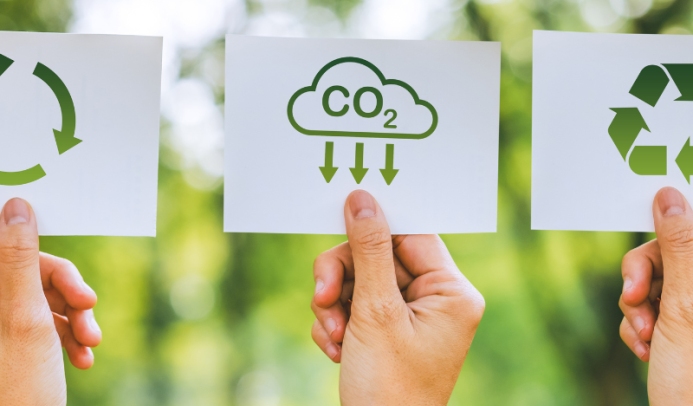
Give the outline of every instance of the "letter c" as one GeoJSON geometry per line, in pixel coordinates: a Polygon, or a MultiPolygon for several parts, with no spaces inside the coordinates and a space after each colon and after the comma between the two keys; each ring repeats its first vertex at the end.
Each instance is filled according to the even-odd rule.
{"type": "Polygon", "coordinates": [[[349,110],[349,105],[345,104],[341,110],[337,111],[332,110],[329,104],[331,94],[337,91],[341,92],[345,98],[349,98],[349,93],[347,89],[341,86],[332,86],[326,90],[323,96],[322,101],[323,106],[326,113],[331,116],[336,117],[344,116],[349,110]]]}

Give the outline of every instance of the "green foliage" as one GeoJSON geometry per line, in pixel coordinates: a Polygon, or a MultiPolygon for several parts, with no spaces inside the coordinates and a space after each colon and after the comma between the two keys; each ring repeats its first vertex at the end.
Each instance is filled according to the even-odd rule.
{"type": "Polygon", "coordinates": [[[71,16],[70,6],[73,2],[66,0],[0,0],[0,31],[27,31],[50,32],[59,32],[63,31],[66,23],[71,16]]]}
{"type": "MultiPolygon", "coordinates": [[[[158,238],[41,238],[42,250],[71,259],[100,296],[96,314],[104,333],[104,343],[95,350],[96,366],[85,373],[68,366],[69,405],[317,405],[338,405],[338,369],[313,345],[309,334],[313,318],[309,305],[313,290],[312,261],[320,252],[343,241],[344,237],[322,236],[222,234],[222,190],[202,191],[190,186],[190,169],[175,169],[179,154],[164,143],[160,170],[158,238]]],[[[645,235],[621,233],[546,232],[530,231],[531,107],[531,41],[532,29],[593,30],[581,17],[581,3],[552,0],[520,0],[495,3],[455,0],[450,11],[455,20],[442,30],[444,38],[459,40],[490,40],[503,41],[498,234],[443,236],[459,267],[486,297],[487,309],[450,405],[647,405],[645,368],[619,340],[620,260],[627,250],[645,241],[645,235]]],[[[0,30],[63,31],[71,15],[68,0],[0,0],[0,30]]],[[[621,19],[621,25],[599,29],[627,32],[683,32],[690,27],[691,7],[687,0],[656,0],[651,10],[637,19],[621,19]]],[[[196,77],[209,83],[221,108],[223,97],[223,43],[221,39],[201,51],[183,55],[181,75],[196,77]]],[[[327,7],[345,23],[360,1],[313,0],[302,2],[286,0],[297,7],[327,7]]],[[[279,2],[246,0],[248,13],[256,15],[279,2]]],[[[164,123],[161,136],[166,140],[171,129],[164,123]]]]}
{"type": "Polygon", "coordinates": [[[334,11],[334,12],[339,18],[344,19],[349,16],[355,7],[361,4],[361,0],[337,0],[339,1],[331,0],[309,0],[309,4],[313,6],[319,6],[328,8],[334,11]]]}

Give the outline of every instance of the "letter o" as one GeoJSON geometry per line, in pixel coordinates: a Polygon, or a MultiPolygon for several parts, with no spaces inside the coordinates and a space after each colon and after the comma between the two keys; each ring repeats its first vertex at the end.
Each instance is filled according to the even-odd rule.
{"type": "Polygon", "coordinates": [[[322,100],[323,107],[326,113],[331,116],[336,117],[344,116],[349,110],[349,105],[345,104],[341,110],[337,111],[332,110],[329,104],[330,95],[336,91],[341,92],[345,98],[349,98],[349,93],[347,89],[341,86],[333,86],[328,88],[324,94],[322,100]]]}
{"type": "Polygon", "coordinates": [[[383,97],[379,90],[375,88],[371,87],[363,87],[357,91],[354,97],[354,108],[358,115],[365,118],[372,118],[378,116],[382,110],[383,106],[383,97]],[[371,93],[376,97],[376,107],[372,112],[368,113],[364,112],[361,106],[361,98],[363,94],[368,92],[371,93]]]}

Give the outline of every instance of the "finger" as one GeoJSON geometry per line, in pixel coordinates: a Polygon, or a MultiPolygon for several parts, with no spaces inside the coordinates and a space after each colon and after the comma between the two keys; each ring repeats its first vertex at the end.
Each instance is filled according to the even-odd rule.
{"type": "Polygon", "coordinates": [[[320,323],[317,319],[314,322],[311,333],[312,337],[314,341],[318,346],[332,361],[336,363],[340,363],[341,359],[341,347],[337,344],[331,341],[329,336],[320,323]]]}
{"type": "Polygon", "coordinates": [[[315,283],[315,288],[314,301],[316,305],[326,308],[333,306],[338,300],[340,296],[344,279],[353,279],[353,263],[351,250],[348,243],[343,243],[319,255],[314,262],[313,270],[315,283]]]}
{"type": "Polygon", "coordinates": [[[400,236],[394,239],[395,246],[394,250],[397,257],[412,275],[416,277],[404,293],[407,302],[412,302],[424,297],[433,295],[456,296],[466,295],[477,296],[478,292],[459,270],[453,260],[446,246],[440,237],[436,235],[410,235],[406,236],[400,236]]]}
{"type": "Polygon", "coordinates": [[[97,297],[95,293],[84,281],[77,268],[68,260],[44,253],[40,253],[40,258],[41,278],[44,289],[49,289],[53,288],[62,294],[67,304],[76,309],[84,310],[93,308],[96,305],[97,297]]]}
{"type": "Polygon", "coordinates": [[[655,318],[659,316],[663,282],[663,278],[659,278],[652,281],[651,288],[649,296],[649,300],[652,306],[655,313],[655,318]]]}
{"type": "Polygon", "coordinates": [[[636,306],[646,301],[650,292],[652,279],[656,277],[661,278],[663,273],[663,269],[661,251],[657,240],[653,240],[639,247],[632,250],[625,255],[622,262],[622,273],[624,281],[622,299],[625,304],[631,306],[636,306]]]}
{"type": "Polygon", "coordinates": [[[664,282],[668,296],[682,298],[687,298],[693,285],[693,273],[689,271],[693,266],[693,211],[683,195],[674,188],[666,187],[658,192],[653,203],[653,213],[656,233],[661,250],[663,266],[667,273],[664,282]]]}
{"type": "Polygon", "coordinates": [[[619,306],[632,329],[633,329],[641,340],[647,342],[651,341],[656,319],[655,312],[649,300],[647,300],[636,306],[630,306],[625,303],[622,296],[619,302],[619,306]]]}
{"type": "Polygon", "coordinates": [[[317,319],[320,323],[325,331],[333,342],[338,343],[342,343],[346,327],[347,320],[347,316],[341,302],[339,301],[334,305],[328,308],[323,308],[316,305],[313,300],[311,307],[317,319]]]}
{"type": "Polygon", "coordinates": [[[620,336],[624,342],[638,358],[645,362],[649,362],[650,354],[650,347],[648,343],[642,341],[626,319],[624,318],[620,327],[620,336]]]}
{"type": "MultiPolygon", "coordinates": [[[[32,306],[46,306],[40,281],[39,260],[39,244],[36,220],[33,211],[28,203],[20,199],[12,199],[6,203],[0,215],[0,298],[2,302],[11,304],[18,303],[23,307],[32,306]]],[[[0,310],[16,308],[18,306],[0,306],[0,310]]]]}
{"type": "MultiPolygon", "coordinates": [[[[400,291],[406,289],[411,283],[414,279],[414,276],[404,267],[399,258],[395,255],[393,250],[395,269],[395,275],[398,287],[400,291]]],[[[393,244],[394,240],[398,237],[393,237],[393,244]]]]}
{"type": "MultiPolygon", "coordinates": [[[[348,242],[339,245],[323,253],[317,257],[314,264],[315,293],[314,298],[317,305],[324,308],[328,308],[336,304],[343,290],[343,285],[354,279],[354,269],[352,252],[348,242]]],[[[404,289],[413,281],[413,276],[404,268],[399,259],[395,257],[395,273],[399,289],[404,289]]]]}
{"type": "Polygon", "coordinates": [[[341,302],[343,306],[350,302],[353,299],[354,282],[352,279],[351,281],[347,281],[343,283],[342,291],[340,297],[340,302],[341,302]]]}
{"type": "Polygon", "coordinates": [[[415,301],[421,298],[435,295],[450,296],[458,296],[462,293],[464,293],[467,286],[474,289],[471,284],[462,284],[458,278],[446,272],[438,271],[425,274],[416,278],[404,292],[405,301],[408,303],[415,301]]]}
{"type": "Polygon", "coordinates": [[[88,369],[93,365],[94,361],[93,353],[90,348],[82,345],[76,340],[69,322],[66,318],[54,314],[54,323],[62,344],[66,351],[71,364],[77,368],[82,369],[88,369]]]}
{"type": "Polygon", "coordinates": [[[66,316],[66,312],[68,306],[62,294],[55,289],[50,289],[48,290],[44,290],[44,294],[48,302],[51,311],[62,316],[66,316]]]}
{"type": "Polygon", "coordinates": [[[96,321],[92,310],[76,310],[69,306],[67,308],[66,315],[69,321],[74,336],[78,343],[84,346],[91,347],[95,347],[99,345],[102,339],[102,333],[96,321]]]}
{"type": "Polygon", "coordinates": [[[408,235],[395,237],[393,242],[395,254],[402,264],[412,275],[416,277],[429,272],[444,270],[459,272],[447,248],[442,240],[438,235],[408,235]]]}
{"type": "Polygon", "coordinates": [[[354,284],[354,280],[350,281],[346,281],[343,286],[342,293],[340,299],[343,308],[346,314],[347,324],[351,314],[352,300],[353,296],[354,284]]]}
{"type": "Polygon", "coordinates": [[[396,280],[391,237],[388,224],[382,211],[373,197],[365,191],[358,190],[351,193],[347,199],[344,210],[347,233],[354,263],[355,273],[354,303],[364,302],[364,308],[386,310],[389,315],[394,315],[390,309],[382,309],[383,305],[394,305],[400,302],[404,305],[396,280]]]}

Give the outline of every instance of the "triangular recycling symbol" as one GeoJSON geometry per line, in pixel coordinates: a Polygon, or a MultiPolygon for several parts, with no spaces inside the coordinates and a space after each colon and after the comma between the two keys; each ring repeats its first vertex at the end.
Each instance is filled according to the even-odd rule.
{"type": "MultiPolygon", "coordinates": [[[[650,131],[643,116],[637,107],[626,107],[624,108],[610,108],[616,115],[607,130],[623,159],[627,160],[632,171],[639,175],[667,175],[667,146],[633,146],[636,139],[642,130],[650,131]]],[[[629,93],[654,109],[669,83],[671,78],[682,95],[675,101],[693,101],[693,64],[662,64],[662,66],[656,65],[649,65],[642,69],[629,93]]],[[[690,177],[693,173],[693,148],[690,144],[690,137],[676,158],[676,162],[687,181],[690,183],[690,177]]]]}

